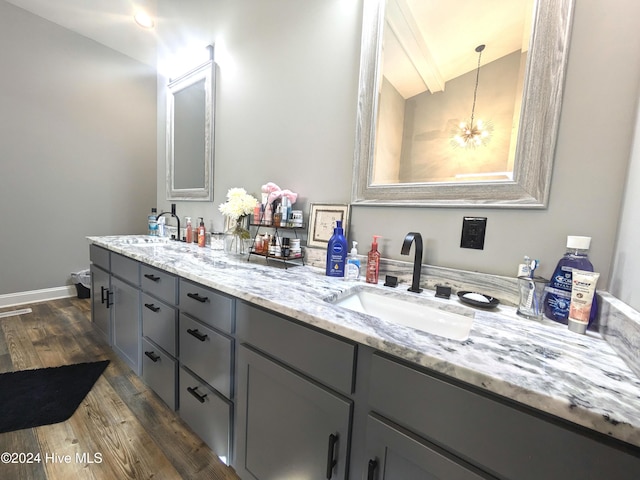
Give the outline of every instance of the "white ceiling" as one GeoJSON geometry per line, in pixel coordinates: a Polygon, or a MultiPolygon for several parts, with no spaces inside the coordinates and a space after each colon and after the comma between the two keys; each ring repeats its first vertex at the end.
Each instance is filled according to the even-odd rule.
{"type": "Polygon", "coordinates": [[[148,65],[156,66],[156,50],[157,42],[154,30],[146,30],[138,26],[133,19],[133,15],[138,8],[142,8],[155,18],[157,13],[157,0],[6,0],[7,2],[98,42],[148,65]]]}
{"type": "MultiPolygon", "coordinates": [[[[385,76],[407,98],[428,89],[433,92],[442,90],[446,81],[476,68],[478,60],[474,48],[481,43],[488,45],[482,55],[482,65],[527,46],[523,44],[523,32],[529,25],[534,0],[389,0],[389,11],[395,5],[399,8],[402,25],[398,29],[406,29],[406,21],[413,25],[410,42],[401,35],[385,44],[385,76]],[[389,76],[386,72],[396,72],[389,76]]],[[[100,43],[151,66],[157,66],[157,40],[155,30],[144,30],[133,21],[133,14],[140,7],[156,18],[158,0],[5,0],[12,4],[100,43]]],[[[526,30],[524,38],[530,38],[526,30]]]]}
{"type": "Polygon", "coordinates": [[[482,66],[518,50],[527,51],[534,0],[388,0],[387,5],[384,44],[384,75],[406,99],[426,90],[437,92],[443,90],[447,81],[476,69],[478,62],[478,55],[474,48],[484,43],[486,47],[482,54],[482,66]]]}

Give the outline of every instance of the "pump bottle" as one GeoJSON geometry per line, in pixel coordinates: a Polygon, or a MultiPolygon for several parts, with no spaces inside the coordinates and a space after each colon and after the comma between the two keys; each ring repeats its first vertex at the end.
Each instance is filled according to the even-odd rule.
{"type": "Polygon", "coordinates": [[[334,229],[334,232],[328,243],[326,262],[326,275],[333,277],[344,277],[347,252],[347,243],[343,233],[342,221],[338,220],[334,229]]]}
{"type": "Polygon", "coordinates": [[[199,221],[198,234],[198,246],[200,247],[204,247],[206,238],[205,231],[205,227],[204,222],[202,217],[199,217],[200,223],[199,221]]]}
{"type": "Polygon", "coordinates": [[[191,217],[186,217],[185,221],[186,225],[185,229],[186,241],[188,243],[193,243],[193,230],[191,217]]]}
{"type": "Polygon", "coordinates": [[[360,276],[360,261],[358,258],[357,246],[358,242],[352,240],[352,248],[348,256],[347,260],[345,278],[348,280],[358,280],[360,276]]]}
{"type": "Polygon", "coordinates": [[[378,284],[379,270],[380,254],[378,250],[378,246],[377,239],[381,237],[374,234],[371,249],[368,254],[367,264],[366,271],[366,283],[378,284]]]}

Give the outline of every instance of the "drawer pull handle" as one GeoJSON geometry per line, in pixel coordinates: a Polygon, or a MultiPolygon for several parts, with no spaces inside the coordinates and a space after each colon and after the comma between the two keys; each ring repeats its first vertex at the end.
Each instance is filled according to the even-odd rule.
{"type": "Polygon", "coordinates": [[[109,308],[111,304],[110,305],[109,298],[110,292],[108,288],[106,288],[103,286],[101,286],[101,304],[106,304],[106,308],[109,308]]]}
{"type": "Polygon", "coordinates": [[[195,329],[196,330],[191,329],[187,329],[187,332],[202,342],[203,342],[209,337],[207,336],[209,335],[200,333],[199,330],[195,329]]]}
{"type": "Polygon", "coordinates": [[[378,462],[374,459],[370,459],[368,463],[367,474],[367,480],[374,480],[375,473],[378,465],[378,462]]]}
{"type": "Polygon", "coordinates": [[[187,391],[197,399],[200,403],[204,403],[205,401],[205,397],[207,397],[207,394],[201,395],[196,391],[198,387],[187,387],[187,391]]]}
{"type": "Polygon", "coordinates": [[[197,293],[187,293],[187,296],[202,303],[205,303],[208,299],[208,297],[202,297],[197,293]]]}
{"type": "Polygon", "coordinates": [[[338,434],[330,434],[329,438],[328,449],[327,463],[326,476],[327,479],[331,479],[333,470],[337,463],[337,459],[335,457],[335,447],[338,441],[338,434]]]}
{"type": "Polygon", "coordinates": [[[158,312],[160,309],[160,307],[156,307],[154,304],[144,303],[145,307],[154,312],[158,312]]]}
{"type": "Polygon", "coordinates": [[[105,295],[105,301],[106,307],[107,309],[114,303],[110,302],[110,296],[112,293],[109,289],[105,289],[104,291],[105,295]]]}
{"type": "Polygon", "coordinates": [[[160,277],[152,274],[144,274],[144,277],[155,282],[158,282],[160,279],[160,277]]]}
{"type": "Polygon", "coordinates": [[[159,360],[161,358],[152,351],[146,351],[143,353],[155,363],[159,360]]]}

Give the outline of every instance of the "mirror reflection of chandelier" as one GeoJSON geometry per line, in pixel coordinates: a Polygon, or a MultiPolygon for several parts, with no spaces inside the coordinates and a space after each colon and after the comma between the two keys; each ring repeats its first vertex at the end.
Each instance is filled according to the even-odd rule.
{"type": "Polygon", "coordinates": [[[479,53],[478,62],[471,115],[470,120],[461,122],[452,140],[452,144],[457,147],[470,148],[478,147],[484,145],[489,141],[491,132],[491,125],[487,122],[480,120],[475,120],[475,109],[479,79],[480,65],[482,52],[485,48],[484,44],[475,47],[475,51],[479,53]]]}

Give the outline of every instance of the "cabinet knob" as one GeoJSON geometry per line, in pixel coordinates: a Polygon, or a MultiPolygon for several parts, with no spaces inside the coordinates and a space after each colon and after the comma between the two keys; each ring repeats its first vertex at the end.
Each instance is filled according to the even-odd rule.
{"type": "Polygon", "coordinates": [[[161,278],[152,274],[144,274],[144,277],[155,282],[158,282],[160,279],[161,278]]]}

